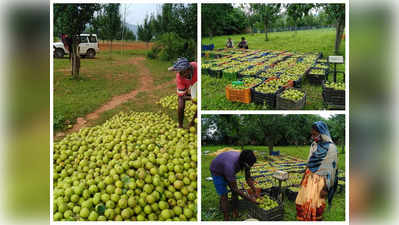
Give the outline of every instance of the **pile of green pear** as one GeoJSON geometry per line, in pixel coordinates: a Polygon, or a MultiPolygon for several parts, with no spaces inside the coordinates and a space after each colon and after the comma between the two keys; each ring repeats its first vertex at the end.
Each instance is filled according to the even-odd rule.
{"type": "Polygon", "coordinates": [[[241,70],[239,67],[229,67],[231,68],[224,69],[223,72],[231,73],[235,73],[241,70]]]}
{"type": "Polygon", "coordinates": [[[343,82],[334,82],[326,81],[325,83],[325,87],[328,88],[332,88],[336,90],[345,90],[345,83],[343,82]]]}
{"type": "Polygon", "coordinates": [[[250,88],[262,82],[262,79],[258,78],[248,77],[244,78],[241,80],[243,81],[245,86],[249,88],[250,88]]]}
{"type": "Polygon", "coordinates": [[[197,139],[195,130],[179,129],[176,122],[164,113],[142,112],[121,112],[105,122],[104,124],[88,128],[84,128],[67,136],[59,142],[54,143],[53,156],[53,217],[55,221],[137,221],[196,220],[197,190],[197,139]]]}
{"type": "Polygon", "coordinates": [[[316,65],[315,63],[315,67],[325,69],[329,69],[329,66],[321,63],[317,63],[316,65]]]}
{"type": "Polygon", "coordinates": [[[319,75],[325,75],[325,70],[323,69],[311,69],[310,74],[319,75]]]}
{"type": "Polygon", "coordinates": [[[211,67],[213,64],[211,63],[208,64],[204,63],[202,64],[201,65],[202,70],[203,69],[207,69],[211,67]]]}
{"type": "Polygon", "coordinates": [[[248,87],[243,84],[229,84],[229,86],[233,89],[239,90],[248,89],[248,87]]]}
{"type": "Polygon", "coordinates": [[[280,96],[282,98],[296,102],[300,100],[304,97],[305,94],[301,91],[291,88],[287,88],[289,89],[284,90],[280,96]]]}
{"type": "Polygon", "coordinates": [[[265,209],[263,210],[268,210],[272,209],[276,207],[278,207],[278,203],[270,198],[269,196],[265,195],[263,196],[262,196],[256,200],[260,208],[265,209]]]}
{"type": "MultiPolygon", "coordinates": [[[[160,99],[157,103],[158,104],[159,104],[164,108],[166,108],[172,110],[177,110],[178,106],[178,97],[175,93],[174,95],[167,96],[160,99]]],[[[195,114],[197,110],[197,104],[196,104],[191,101],[186,101],[185,109],[184,113],[185,117],[191,119],[195,114]]],[[[196,99],[192,99],[195,101],[196,101],[196,99]]]]}
{"type": "Polygon", "coordinates": [[[262,84],[256,87],[255,86],[255,91],[266,94],[270,94],[275,93],[279,90],[279,86],[277,85],[270,84],[270,82],[266,82],[262,84]]]}

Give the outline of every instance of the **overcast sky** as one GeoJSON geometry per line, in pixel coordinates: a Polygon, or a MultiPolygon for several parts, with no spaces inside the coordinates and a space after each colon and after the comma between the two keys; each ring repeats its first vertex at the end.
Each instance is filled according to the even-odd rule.
{"type": "Polygon", "coordinates": [[[121,4],[120,11],[121,14],[123,19],[125,8],[126,6],[126,23],[137,25],[142,24],[146,16],[152,14],[150,13],[155,13],[160,11],[161,9],[161,4],[148,4],[137,3],[133,4],[121,4]]]}

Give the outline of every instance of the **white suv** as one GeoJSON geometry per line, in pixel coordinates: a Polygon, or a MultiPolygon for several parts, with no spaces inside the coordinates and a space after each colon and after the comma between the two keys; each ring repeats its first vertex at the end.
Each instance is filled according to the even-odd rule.
{"type": "MultiPolygon", "coordinates": [[[[97,35],[95,34],[80,34],[80,40],[79,49],[80,55],[85,56],[89,58],[94,58],[96,54],[100,50],[98,44],[97,35]]],[[[65,54],[69,54],[68,50],[64,48],[64,44],[61,42],[55,42],[53,46],[54,50],[54,57],[59,58],[63,58],[65,54]]]]}

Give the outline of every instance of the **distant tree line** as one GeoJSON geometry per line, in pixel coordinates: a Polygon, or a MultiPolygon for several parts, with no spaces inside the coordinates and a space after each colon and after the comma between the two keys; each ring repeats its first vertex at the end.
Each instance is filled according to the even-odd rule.
{"type": "Polygon", "coordinates": [[[269,151],[273,151],[273,146],[280,146],[293,145],[297,146],[310,145],[311,141],[311,128],[313,123],[321,120],[326,122],[328,126],[333,140],[337,145],[342,147],[342,153],[344,152],[345,140],[345,115],[340,115],[336,114],[328,119],[315,115],[203,115],[201,123],[201,137],[202,145],[229,145],[240,146],[243,150],[245,145],[263,145],[269,147],[269,151]]]}

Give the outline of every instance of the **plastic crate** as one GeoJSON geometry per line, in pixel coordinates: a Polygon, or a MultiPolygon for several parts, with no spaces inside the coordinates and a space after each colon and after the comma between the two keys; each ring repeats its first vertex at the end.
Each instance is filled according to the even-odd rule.
{"type": "MultiPolygon", "coordinates": [[[[283,91],[284,89],[285,88],[281,88],[274,93],[262,93],[255,90],[256,87],[260,85],[261,84],[259,84],[251,88],[252,98],[252,99],[255,104],[264,105],[265,103],[272,109],[274,109],[276,106],[276,98],[277,94],[283,91]]],[[[263,83],[262,81],[261,85],[263,83]]]]}
{"type": "MultiPolygon", "coordinates": [[[[288,188],[287,187],[285,193],[287,197],[290,201],[295,201],[298,194],[298,192],[295,192],[291,190],[288,188]]],[[[298,187],[300,186],[295,186],[298,187]]]]}
{"type": "Polygon", "coordinates": [[[312,74],[312,69],[319,69],[317,68],[312,67],[308,72],[306,78],[307,76],[307,78],[311,84],[317,85],[321,85],[326,78],[327,72],[329,70],[321,69],[324,70],[324,74],[320,75],[321,74],[312,74]]]}
{"type": "Polygon", "coordinates": [[[329,88],[325,87],[325,83],[323,80],[322,85],[322,94],[324,102],[327,106],[334,108],[338,108],[340,109],[345,108],[345,90],[336,90],[332,88],[329,88]]]}
{"type": "Polygon", "coordinates": [[[208,70],[208,74],[213,77],[219,78],[223,77],[222,76],[223,69],[224,69],[226,68],[220,69],[213,69],[209,68],[208,70]]]}
{"type": "Polygon", "coordinates": [[[233,89],[230,84],[228,85],[227,85],[225,89],[226,91],[226,98],[230,101],[235,102],[239,102],[249,104],[251,101],[251,90],[250,88],[242,89],[233,89]]]}
{"type": "Polygon", "coordinates": [[[283,220],[284,216],[284,208],[282,202],[273,198],[271,199],[275,200],[278,204],[279,205],[274,208],[267,210],[264,209],[259,207],[258,205],[253,203],[246,200],[241,201],[240,204],[243,208],[248,209],[249,214],[253,217],[258,219],[261,221],[279,221],[283,220]]]}
{"type": "MultiPolygon", "coordinates": [[[[291,100],[282,98],[281,95],[283,92],[278,93],[276,97],[276,107],[277,109],[286,110],[298,110],[303,109],[306,103],[306,94],[304,91],[294,88],[295,89],[305,93],[304,94],[303,98],[297,101],[296,102],[291,100]]],[[[289,88],[284,89],[287,90],[291,88],[289,88]]]]}

